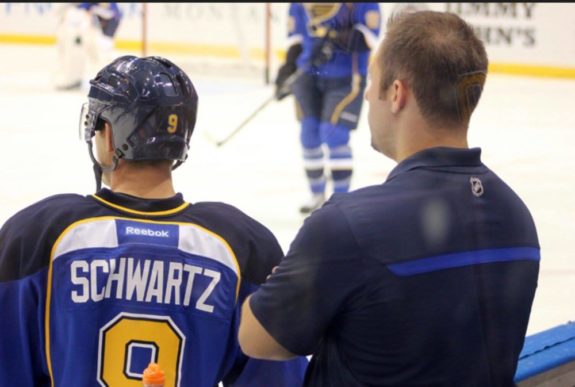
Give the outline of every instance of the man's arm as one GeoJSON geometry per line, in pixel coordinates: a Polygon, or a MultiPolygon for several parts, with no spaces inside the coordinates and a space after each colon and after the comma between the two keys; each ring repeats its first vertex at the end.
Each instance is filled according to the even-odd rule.
{"type": "Polygon", "coordinates": [[[276,341],[266,330],[260,323],[254,315],[251,309],[250,304],[251,295],[249,296],[244,303],[242,307],[241,319],[238,336],[241,349],[247,355],[254,358],[273,360],[287,360],[296,356],[287,350],[276,341]]]}
{"type": "MultiPolygon", "coordinates": [[[[298,356],[292,359],[284,361],[278,361],[262,359],[247,356],[239,347],[237,342],[234,350],[238,352],[235,356],[234,365],[226,371],[220,383],[225,387],[246,387],[263,386],[286,387],[302,386],[308,363],[306,356],[298,356]]],[[[242,281],[242,287],[240,291],[240,297],[236,314],[238,321],[241,313],[242,299],[259,286],[253,285],[247,285],[242,281]]],[[[236,324],[236,341],[239,328],[239,320],[236,324]]]]}

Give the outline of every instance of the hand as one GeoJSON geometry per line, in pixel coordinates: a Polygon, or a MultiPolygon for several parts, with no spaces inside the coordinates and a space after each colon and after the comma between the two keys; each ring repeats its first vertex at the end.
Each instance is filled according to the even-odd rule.
{"type": "Polygon", "coordinates": [[[275,96],[278,101],[284,98],[292,93],[291,88],[291,84],[285,84],[289,77],[297,71],[297,66],[296,62],[298,57],[302,51],[302,46],[299,42],[291,45],[287,51],[286,60],[284,64],[280,67],[275,81],[275,96]]]}
{"type": "Polygon", "coordinates": [[[323,40],[317,44],[312,53],[312,64],[315,66],[319,66],[330,61],[333,55],[334,50],[334,46],[330,40],[323,40]]]}
{"type": "Polygon", "coordinates": [[[292,93],[291,89],[291,85],[286,84],[287,79],[297,70],[296,64],[286,63],[281,66],[278,72],[275,82],[275,97],[278,101],[288,96],[292,93]]]}
{"type": "Polygon", "coordinates": [[[274,266],[271,273],[266,277],[266,281],[269,280],[269,279],[273,273],[274,274],[277,270],[278,266],[274,266]]]}

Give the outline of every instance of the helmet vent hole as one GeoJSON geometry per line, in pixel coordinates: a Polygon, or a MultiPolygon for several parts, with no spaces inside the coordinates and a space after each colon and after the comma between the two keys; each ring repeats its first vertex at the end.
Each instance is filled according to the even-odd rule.
{"type": "Polygon", "coordinates": [[[111,75],[109,79],[109,84],[112,86],[117,87],[120,83],[120,81],[118,77],[114,75],[111,75]]]}
{"type": "Polygon", "coordinates": [[[183,93],[186,97],[190,97],[190,95],[189,91],[187,87],[185,87],[186,84],[184,80],[181,75],[177,74],[176,77],[178,83],[183,93]]]}
{"type": "Polygon", "coordinates": [[[171,97],[176,96],[178,95],[171,77],[167,74],[163,73],[161,73],[157,75],[155,80],[157,84],[161,87],[165,96],[169,96],[171,97]]]}

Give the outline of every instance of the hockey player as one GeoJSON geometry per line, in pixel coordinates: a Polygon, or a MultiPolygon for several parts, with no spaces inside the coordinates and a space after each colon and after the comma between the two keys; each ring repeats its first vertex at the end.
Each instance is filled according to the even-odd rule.
{"type": "Polygon", "coordinates": [[[88,89],[88,74],[93,74],[111,60],[114,47],[114,39],[123,16],[117,3],[72,3],[59,6],[55,13],[61,16],[57,31],[58,65],[58,71],[56,77],[56,88],[60,90],[88,89]]]}
{"type": "Polygon", "coordinates": [[[296,386],[301,384],[306,357],[288,362],[270,362],[251,359],[242,354],[237,343],[237,331],[241,301],[263,281],[282,256],[282,250],[273,234],[261,224],[234,207],[220,202],[186,203],[182,194],[174,191],[171,171],[185,161],[196,120],[198,97],[189,77],[173,63],[163,58],[123,56],[102,69],[92,81],[82,120],[98,187],[101,180],[108,186],[91,195],[62,194],[49,197],[24,209],[9,219],[0,231],[0,386],[140,386],[144,369],[152,362],[163,365],[166,386],[216,386],[220,381],[229,386],[296,386]]]}
{"type": "Polygon", "coordinates": [[[312,196],[309,202],[299,208],[302,213],[307,214],[322,205],[326,197],[326,184],[330,176],[333,192],[348,192],[353,170],[352,150],[350,146],[350,131],[357,127],[362,105],[368,63],[371,48],[375,46],[380,30],[380,11],[378,3],[291,3],[289,9],[288,38],[290,44],[285,64],[279,69],[276,79],[276,96],[279,101],[292,91],[284,84],[295,71],[303,72],[295,81],[292,88],[296,101],[301,130],[300,135],[305,170],[312,196]]]}

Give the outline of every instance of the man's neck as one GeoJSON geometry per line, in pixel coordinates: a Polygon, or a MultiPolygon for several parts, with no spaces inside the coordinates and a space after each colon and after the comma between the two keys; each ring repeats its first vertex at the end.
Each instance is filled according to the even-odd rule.
{"type": "Polygon", "coordinates": [[[424,128],[423,130],[418,130],[410,132],[410,138],[404,138],[403,144],[399,145],[396,160],[398,163],[416,153],[423,150],[436,147],[464,148],[468,148],[467,133],[467,128],[437,129],[424,128]]]}
{"type": "Polygon", "coordinates": [[[171,171],[167,171],[162,168],[149,167],[143,168],[131,168],[124,165],[118,168],[116,171],[112,172],[110,188],[114,192],[126,194],[137,197],[149,199],[157,199],[168,198],[174,196],[175,192],[171,175],[171,171]]]}

